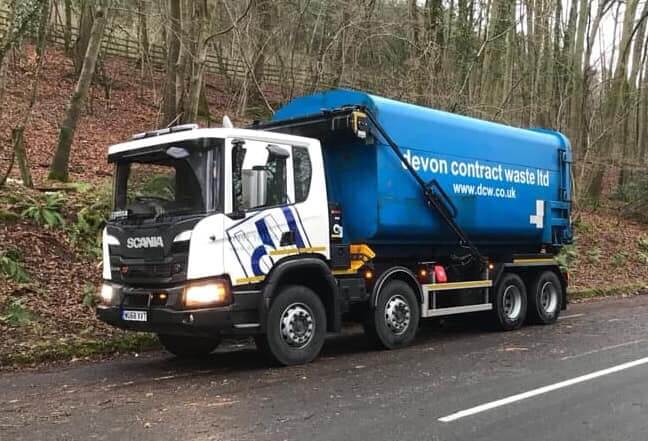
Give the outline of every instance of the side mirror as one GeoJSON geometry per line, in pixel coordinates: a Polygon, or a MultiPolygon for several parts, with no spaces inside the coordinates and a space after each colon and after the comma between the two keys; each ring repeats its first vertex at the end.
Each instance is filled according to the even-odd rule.
{"type": "Polygon", "coordinates": [[[290,154],[289,153],[286,149],[276,145],[272,144],[268,144],[266,148],[268,151],[270,156],[273,157],[286,160],[285,159],[289,158],[290,154]]]}
{"type": "Polygon", "coordinates": [[[243,204],[242,200],[243,196],[242,186],[243,188],[242,179],[242,166],[246,150],[244,147],[245,141],[238,139],[232,140],[233,147],[232,182],[234,187],[233,196],[233,212],[230,216],[231,218],[240,219],[244,217],[245,215],[242,209],[243,204]],[[236,214],[239,217],[231,217],[236,214]]]}

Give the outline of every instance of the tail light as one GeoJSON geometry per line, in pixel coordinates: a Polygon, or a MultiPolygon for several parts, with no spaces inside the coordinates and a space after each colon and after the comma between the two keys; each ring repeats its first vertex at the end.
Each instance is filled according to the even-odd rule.
{"type": "Polygon", "coordinates": [[[444,267],[441,265],[435,265],[434,267],[435,281],[437,283],[445,283],[448,281],[446,273],[444,267]]]}

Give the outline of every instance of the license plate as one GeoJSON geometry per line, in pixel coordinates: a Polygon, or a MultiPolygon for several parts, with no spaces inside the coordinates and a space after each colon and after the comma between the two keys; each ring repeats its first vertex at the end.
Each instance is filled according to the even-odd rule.
{"type": "Polygon", "coordinates": [[[125,310],[123,311],[122,312],[122,319],[126,321],[130,321],[145,322],[147,321],[147,311],[139,311],[125,310]]]}

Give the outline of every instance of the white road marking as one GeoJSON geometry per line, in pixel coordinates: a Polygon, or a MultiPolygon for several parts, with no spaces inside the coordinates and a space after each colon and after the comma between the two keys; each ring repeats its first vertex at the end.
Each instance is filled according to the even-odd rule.
{"type": "Polygon", "coordinates": [[[439,418],[438,421],[445,422],[451,422],[469,416],[530,398],[563,388],[588,381],[596,378],[615,373],[648,363],[648,356],[640,359],[632,361],[577,377],[542,387],[494,401],[454,413],[450,415],[439,418]]]}
{"type": "Polygon", "coordinates": [[[580,313],[578,314],[574,314],[562,316],[559,316],[558,320],[561,320],[575,318],[584,316],[586,314],[580,313]]]}
{"type": "Polygon", "coordinates": [[[633,345],[647,341],[648,339],[639,339],[631,341],[622,343],[601,348],[588,351],[578,354],[566,356],[561,358],[561,361],[576,358],[593,354],[622,347],[633,345]]]}

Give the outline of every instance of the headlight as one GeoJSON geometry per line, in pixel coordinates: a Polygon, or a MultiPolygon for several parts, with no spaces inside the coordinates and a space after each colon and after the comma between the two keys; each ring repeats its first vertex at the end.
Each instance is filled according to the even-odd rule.
{"type": "Polygon", "coordinates": [[[104,283],[101,288],[100,293],[100,299],[102,304],[109,305],[111,304],[114,296],[115,290],[110,284],[108,284],[104,283]]]}
{"type": "Polygon", "coordinates": [[[185,289],[184,300],[185,306],[190,307],[217,306],[222,306],[230,303],[230,294],[228,284],[224,281],[209,281],[207,282],[197,283],[190,285],[185,289]]]}

